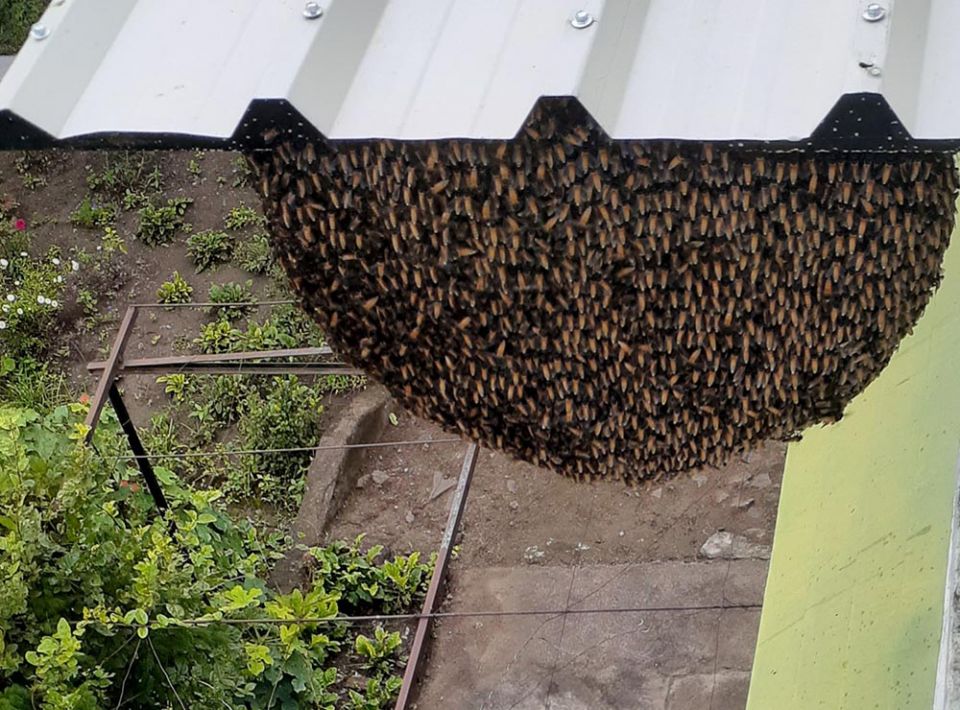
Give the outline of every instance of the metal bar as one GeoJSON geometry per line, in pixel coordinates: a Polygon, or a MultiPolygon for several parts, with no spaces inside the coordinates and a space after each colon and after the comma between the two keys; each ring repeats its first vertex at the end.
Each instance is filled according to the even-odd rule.
{"type": "MultiPolygon", "coordinates": [[[[349,444],[323,445],[309,447],[297,447],[266,449],[248,449],[216,451],[190,452],[170,454],[154,454],[144,453],[142,457],[158,459],[179,459],[213,457],[233,455],[254,455],[284,453],[300,453],[333,450],[358,449],[456,443],[462,443],[463,439],[455,438],[446,438],[442,439],[422,439],[349,444]]],[[[122,459],[137,458],[137,456],[124,455],[104,456],[105,459],[122,459]]]]}
{"type": "Polygon", "coordinates": [[[131,362],[132,366],[125,365],[120,368],[119,374],[131,376],[137,375],[173,373],[180,374],[193,373],[211,375],[276,375],[291,374],[304,376],[308,375],[321,376],[325,375],[362,376],[365,372],[343,363],[239,363],[232,365],[212,363],[196,363],[172,367],[164,365],[140,365],[131,362]]]}
{"type": "MultiPolygon", "coordinates": [[[[123,368],[127,370],[160,367],[175,367],[180,365],[208,363],[213,364],[228,364],[256,360],[275,359],[287,357],[317,357],[334,354],[329,346],[303,348],[240,352],[236,353],[222,353],[170,356],[147,358],[132,359],[123,363],[123,368]]],[[[107,360],[88,363],[87,369],[91,371],[104,370],[111,361],[107,360]]]]}
{"type": "Polygon", "coordinates": [[[159,511],[164,512],[168,506],[166,500],[136,428],[131,419],[120,392],[114,381],[109,388],[109,399],[118,417],[121,426],[128,439],[129,445],[148,489],[159,511]]]}
{"type": "Polygon", "coordinates": [[[253,301],[246,302],[242,301],[234,302],[201,302],[179,303],[168,304],[153,302],[132,304],[137,308],[162,308],[166,310],[171,310],[175,308],[221,307],[240,307],[245,306],[254,308],[264,306],[287,305],[297,304],[297,300],[287,299],[281,300],[253,301]]]}
{"type": "Polygon", "coordinates": [[[88,444],[92,442],[95,430],[110,390],[113,384],[120,366],[125,345],[132,331],[137,315],[137,308],[131,305],[126,311],[120,325],[118,333],[114,341],[109,358],[103,363],[102,372],[95,393],[90,402],[90,408],[85,421],[88,430],[85,440],[88,444]]]}
{"type": "Polygon", "coordinates": [[[463,514],[467,495],[478,457],[478,444],[471,443],[465,455],[451,507],[446,528],[440,546],[434,571],[422,609],[423,618],[419,620],[409,658],[396,704],[394,710],[406,710],[413,695],[413,686],[417,679],[419,663],[424,654],[424,649],[431,619],[430,615],[434,613],[445,579],[446,571],[454,544],[456,533],[463,514]]]}

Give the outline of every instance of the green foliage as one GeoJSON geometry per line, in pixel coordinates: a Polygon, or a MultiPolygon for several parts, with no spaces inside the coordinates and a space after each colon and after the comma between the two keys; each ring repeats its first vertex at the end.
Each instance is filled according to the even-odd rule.
{"type": "Polygon", "coordinates": [[[157,377],[156,382],[164,385],[164,392],[169,395],[176,402],[182,402],[187,394],[189,381],[185,374],[175,373],[170,374],[157,377]]]}
{"type": "Polygon", "coordinates": [[[15,55],[26,38],[30,26],[38,20],[46,6],[46,0],[4,0],[0,5],[0,54],[15,55]]]}
{"type": "Polygon", "coordinates": [[[244,155],[238,153],[232,161],[232,165],[233,179],[232,183],[233,187],[247,187],[253,184],[256,177],[256,173],[250,163],[244,155]]]}
{"type": "Polygon", "coordinates": [[[15,358],[5,354],[0,357],[0,402],[14,402],[28,408],[43,412],[48,411],[64,401],[70,395],[65,375],[54,368],[47,362],[40,362],[29,356],[15,358]]]}
{"type": "Polygon", "coordinates": [[[103,153],[101,167],[96,170],[90,167],[86,179],[89,188],[104,199],[122,205],[125,210],[140,208],[149,204],[150,196],[158,194],[163,189],[163,177],[152,155],[142,152],[103,153]]]}
{"type": "MultiPolygon", "coordinates": [[[[47,185],[47,175],[54,163],[54,153],[50,151],[28,151],[19,155],[15,161],[14,166],[22,181],[24,188],[32,191],[47,185]]],[[[0,19],[2,19],[2,10],[0,10],[0,19]]]]}
{"type": "Polygon", "coordinates": [[[267,274],[275,264],[268,236],[261,232],[239,240],[234,250],[234,260],[239,268],[254,274],[267,274]]]}
{"type": "Polygon", "coordinates": [[[241,205],[230,210],[224,222],[226,228],[232,230],[237,230],[252,226],[263,226],[266,222],[265,217],[258,211],[244,205],[241,205]]]}
{"type": "MultiPolygon", "coordinates": [[[[243,404],[243,415],[239,423],[240,442],[244,449],[268,449],[312,447],[320,437],[320,418],[323,410],[316,392],[293,376],[272,378],[272,385],[264,395],[255,389],[248,395],[243,404]]],[[[295,504],[302,493],[303,475],[311,459],[310,452],[260,454],[244,456],[240,465],[240,480],[231,480],[227,490],[234,494],[256,495],[262,499],[281,505],[295,504]]]]}
{"type": "Polygon", "coordinates": [[[187,208],[192,204],[192,199],[186,198],[173,198],[167,200],[165,205],[156,205],[151,202],[142,207],[139,211],[139,223],[137,233],[138,238],[150,247],[169,243],[177,232],[189,228],[184,219],[187,208]]]}
{"type": "Polygon", "coordinates": [[[116,217],[116,210],[113,206],[105,204],[97,204],[92,201],[90,197],[85,197],[74,211],[70,214],[69,219],[71,223],[75,226],[91,229],[110,225],[116,217]]]}
{"type": "Polygon", "coordinates": [[[233,239],[227,232],[215,230],[205,230],[191,235],[187,240],[187,251],[194,262],[198,273],[229,260],[233,250],[233,239]]]}
{"type": "Polygon", "coordinates": [[[200,336],[193,341],[199,348],[202,353],[227,353],[237,350],[242,342],[242,332],[232,326],[228,320],[218,320],[202,326],[200,336]]]}
{"type": "Polygon", "coordinates": [[[211,284],[208,295],[210,303],[222,304],[210,308],[210,312],[214,314],[219,318],[233,321],[242,318],[250,309],[253,300],[252,281],[248,280],[244,283],[230,282],[222,284],[211,284]]]}
{"type": "MultiPolygon", "coordinates": [[[[265,581],[270,563],[279,556],[279,539],[262,537],[247,523],[233,520],[217,507],[218,492],[186,489],[170,469],[156,468],[171,507],[163,517],[156,514],[150,499],[136,482],[137,472],[124,463],[99,456],[83,444],[85,407],[69,404],[43,416],[27,408],[0,406],[0,697],[0,708],[43,708],[51,710],[88,710],[133,706],[149,710],[174,707],[321,708],[349,707],[376,710],[389,706],[399,689],[399,678],[391,674],[401,661],[398,634],[377,630],[372,638],[358,639],[349,625],[322,622],[343,613],[386,613],[381,580],[388,580],[379,547],[363,552],[360,540],[309,550],[318,563],[306,588],[279,595],[265,581]],[[337,667],[366,670],[356,681],[337,667]]],[[[97,430],[96,447],[101,452],[123,451],[117,421],[108,415],[97,430]]],[[[429,578],[430,566],[421,564],[419,578],[429,578]]]]}
{"type": "Polygon", "coordinates": [[[182,304],[191,302],[193,290],[193,287],[180,276],[179,272],[175,271],[170,281],[167,281],[161,284],[157,291],[157,296],[158,302],[165,304],[182,304]]]}
{"type": "Polygon", "coordinates": [[[50,343],[50,335],[62,306],[62,298],[67,279],[72,275],[74,262],[60,258],[58,249],[52,249],[42,258],[31,257],[26,250],[28,242],[23,233],[14,233],[8,238],[0,231],[0,352],[11,356],[40,355],[46,352],[50,343]]]}

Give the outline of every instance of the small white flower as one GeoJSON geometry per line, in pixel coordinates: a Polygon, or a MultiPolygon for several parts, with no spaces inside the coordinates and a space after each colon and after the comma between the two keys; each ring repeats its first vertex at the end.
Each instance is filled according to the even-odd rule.
{"type": "Polygon", "coordinates": [[[58,283],[62,283],[63,281],[63,277],[59,275],[56,278],[56,282],[58,283]]]}
{"type": "Polygon", "coordinates": [[[5,268],[9,265],[9,261],[8,260],[4,258],[0,258],[0,268],[5,268]]]}
{"type": "Polygon", "coordinates": [[[16,312],[17,314],[22,316],[24,313],[23,309],[21,308],[17,308],[16,312]]]}
{"type": "Polygon", "coordinates": [[[102,247],[103,246],[99,245],[96,247],[96,251],[102,251],[102,247]]]}
{"type": "Polygon", "coordinates": [[[59,258],[54,257],[52,260],[53,265],[56,266],[60,266],[61,262],[59,258]]]}
{"type": "Polygon", "coordinates": [[[10,309],[9,305],[5,304],[2,307],[2,311],[6,313],[7,313],[11,310],[10,309]]]}
{"type": "Polygon", "coordinates": [[[0,320],[0,330],[2,330],[6,328],[7,326],[6,322],[2,320],[0,320]]]}
{"type": "Polygon", "coordinates": [[[27,257],[28,255],[28,253],[24,251],[21,251],[19,255],[22,257],[27,257]]]}
{"type": "Polygon", "coordinates": [[[41,295],[37,297],[37,300],[38,304],[43,305],[45,304],[46,300],[47,299],[43,296],[41,295]]]}
{"type": "Polygon", "coordinates": [[[59,306],[59,302],[56,300],[52,300],[50,301],[47,302],[53,307],[56,308],[59,306]]]}
{"type": "Polygon", "coordinates": [[[16,296],[13,294],[8,294],[6,298],[7,301],[11,303],[16,301],[16,296]]]}
{"type": "Polygon", "coordinates": [[[21,281],[19,280],[15,280],[14,283],[15,286],[19,286],[21,285],[21,281]]]}
{"type": "Polygon", "coordinates": [[[79,263],[75,260],[71,260],[71,267],[74,272],[78,271],[80,267],[79,263]]]}

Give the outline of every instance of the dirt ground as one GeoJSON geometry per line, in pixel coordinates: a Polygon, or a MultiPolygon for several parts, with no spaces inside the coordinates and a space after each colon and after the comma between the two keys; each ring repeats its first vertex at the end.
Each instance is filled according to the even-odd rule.
{"type": "MultiPolygon", "coordinates": [[[[769,443],[758,451],[736,458],[722,469],[700,471],[633,490],[618,483],[582,484],[491,451],[481,450],[465,509],[458,557],[452,563],[443,612],[546,610],[554,612],[533,616],[447,618],[435,622],[432,649],[418,697],[419,708],[598,710],[604,709],[735,710],[745,705],[767,565],[763,551],[772,539],[785,452],[783,443],[769,443]],[[720,530],[752,542],[753,559],[706,559],[699,553],[704,541],[720,530]],[[671,611],[595,613],[599,609],[650,607],[671,607],[671,611]],[[590,610],[582,614],[556,614],[563,609],[590,610]],[[712,605],[744,608],[699,608],[712,605]]],[[[327,533],[331,539],[367,532],[366,540],[398,552],[435,550],[448,516],[453,489],[434,495],[458,476],[467,444],[457,441],[367,450],[361,465],[361,485],[343,507],[327,533]]],[[[385,432],[383,441],[450,439],[440,428],[395,409],[399,423],[385,432]]]]}

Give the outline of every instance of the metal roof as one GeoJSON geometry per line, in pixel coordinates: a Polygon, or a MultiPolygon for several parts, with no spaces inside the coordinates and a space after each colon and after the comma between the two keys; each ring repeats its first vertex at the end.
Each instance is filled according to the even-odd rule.
{"type": "Polygon", "coordinates": [[[252,140],[263,120],[305,121],[329,139],[509,138],[515,135],[540,97],[574,96],[612,138],[803,142],[854,147],[960,147],[960,45],[953,32],[960,24],[960,3],[955,0],[886,0],[881,4],[852,0],[583,0],[573,5],[547,0],[321,0],[321,16],[308,20],[302,0],[54,0],[0,85],[0,148],[62,142],[81,144],[227,145],[252,140]]]}

